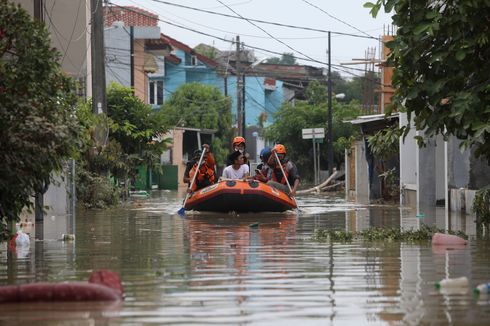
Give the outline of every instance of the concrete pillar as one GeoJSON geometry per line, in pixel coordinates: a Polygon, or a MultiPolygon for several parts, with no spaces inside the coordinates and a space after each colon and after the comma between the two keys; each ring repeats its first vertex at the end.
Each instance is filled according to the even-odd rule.
{"type": "Polygon", "coordinates": [[[366,159],[366,152],[365,145],[364,141],[356,141],[355,148],[355,167],[356,183],[355,187],[356,191],[356,202],[365,204],[369,203],[369,186],[368,165],[366,159]]]}
{"type": "Polygon", "coordinates": [[[345,198],[348,202],[349,198],[350,182],[350,159],[349,150],[347,149],[346,148],[344,156],[345,158],[345,198]]]}
{"type": "MultiPolygon", "coordinates": [[[[417,179],[417,214],[425,214],[429,210],[434,210],[436,203],[436,148],[434,139],[428,139],[425,147],[417,147],[416,153],[417,179]]],[[[417,131],[417,135],[423,137],[423,131],[417,131]]]]}

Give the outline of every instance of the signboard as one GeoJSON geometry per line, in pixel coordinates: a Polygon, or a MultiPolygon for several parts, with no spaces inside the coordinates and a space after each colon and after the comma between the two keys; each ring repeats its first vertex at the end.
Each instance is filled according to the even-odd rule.
{"type": "Polygon", "coordinates": [[[302,139],[321,139],[325,138],[325,128],[310,128],[306,129],[302,129],[302,139]]]}

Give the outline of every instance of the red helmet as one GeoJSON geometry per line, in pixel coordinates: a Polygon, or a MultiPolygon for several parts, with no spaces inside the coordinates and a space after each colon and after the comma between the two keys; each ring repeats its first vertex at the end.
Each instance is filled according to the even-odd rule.
{"type": "Polygon", "coordinates": [[[286,154],[286,149],[284,145],[280,144],[276,144],[273,149],[277,154],[286,154]]]}
{"type": "Polygon", "coordinates": [[[236,145],[242,144],[241,143],[245,144],[245,138],[241,137],[242,136],[238,136],[233,139],[233,143],[234,147],[236,145]]]}

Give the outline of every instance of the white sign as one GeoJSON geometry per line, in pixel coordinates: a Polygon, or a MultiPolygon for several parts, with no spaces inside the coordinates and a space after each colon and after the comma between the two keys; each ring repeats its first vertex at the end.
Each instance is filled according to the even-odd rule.
{"type": "Polygon", "coordinates": [[[325,138],[325,128],[310,128],[306,129],[302,129],[302,138],[305,139],[313,139],[313,138],[317,139],[321,139],[325,138]]]}

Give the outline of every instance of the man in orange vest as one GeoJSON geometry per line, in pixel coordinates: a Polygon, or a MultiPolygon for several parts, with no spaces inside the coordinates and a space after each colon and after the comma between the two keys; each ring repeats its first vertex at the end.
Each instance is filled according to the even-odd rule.
{"type": "Polygon", "coordinates": [[[272,150],[272,154],[269,158],[267,163],[270,168],[268,174],[270,181],[267,182],[267,184],[286,193],[294,197],[300,182],[300,177],[296,165],[292,162],[286,157],[286,149],[284,145],[280,144],[276,144],[272,150]],[[280,166],[277,161],[276,156],[274,153],[276,153],[283,168],[282,171],[280,166]],[[291,192],[288,186],[288,181],[291,188],[291,192]]]}
{"type": "Polygon", "coordinates": [[[189,173],[190,180],[192,180],[197,170],[197,175],[193,185],[192,186],[191,191],[195,191],[211,185],[215,183],[215,162],[214,157],[210,150],[208,144],[204,144],[203,146],[206,150],[203,159],[198,170],[199,158],[196,162],[192,168],[189,173]]]}

